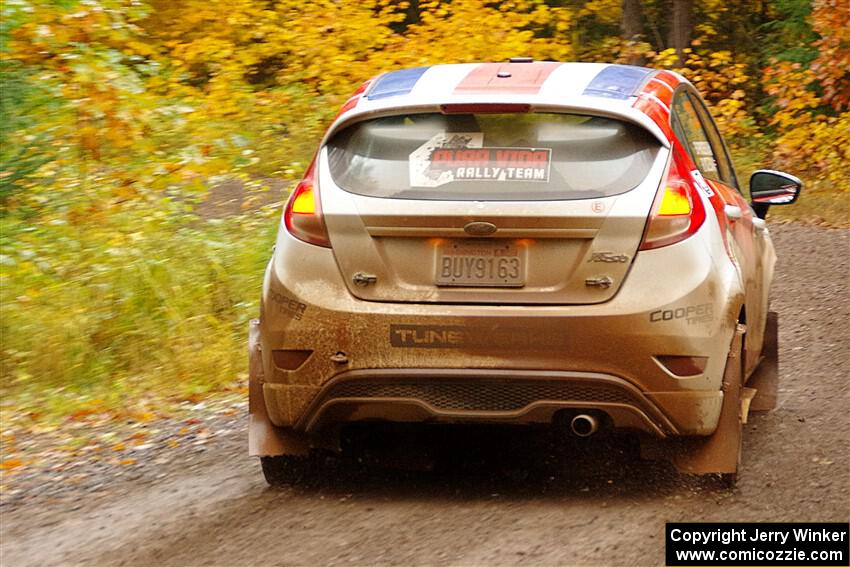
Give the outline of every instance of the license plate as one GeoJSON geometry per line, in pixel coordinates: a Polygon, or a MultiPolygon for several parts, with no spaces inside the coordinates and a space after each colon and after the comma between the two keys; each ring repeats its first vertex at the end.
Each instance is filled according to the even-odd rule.
{"type": "Polygon", "coordinates": [[[511,243],[492,241],[461,241],[448,243],[437,250],[436,286],[505,287],[524,287],[525,268],[523,251],[511,243]]]}

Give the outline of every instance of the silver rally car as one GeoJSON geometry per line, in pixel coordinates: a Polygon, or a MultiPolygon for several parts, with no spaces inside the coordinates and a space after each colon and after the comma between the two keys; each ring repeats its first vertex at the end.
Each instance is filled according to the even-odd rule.
{"type": "Polygon", "coordinates": [[[793,204],[802,188],[798,178],[762,169],[750,179],[751,204],[745,197],[718,129],[696,89],[677,73],[623,65],[541,62],[520,58],[507,62],[420,67],[385,73],[364,84],[344,105],[286,205],[273,254],[265,274],[259,319],[250,324],[250,454],[260,456],[269,483],[288,483],[301,474],[305,457],[313,448],[338,449],[340,427],[359,421],[454,423],[554,424],[583,437],[605,428],[634,430],[649,444],[662,443],[679,471],[736,475],[739,466],[742,426],[750,409],[770,409],[775,400],[777,376],[777,322],[767,300],[776,256],[764,218],[770,204],[793,204]]]}

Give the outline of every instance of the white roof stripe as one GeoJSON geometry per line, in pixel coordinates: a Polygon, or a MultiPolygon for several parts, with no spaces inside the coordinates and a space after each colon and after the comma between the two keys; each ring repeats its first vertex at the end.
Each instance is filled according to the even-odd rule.
{"type": "Polygon", "coordinates": [[[574,64],[564,63],[554,70],[543,84],[538,94],[543,97],[554,96],[573,96],[580,95],[597,74],[610,65],[601,63],[590,63],[574,64]]]}
{"type": "Polygon", "coordinates": [[[654,95],[649,93],[641,92],[638,97],[646,98],[655,102],[663,108],[669,113],[670,109],[666,103],[665,103],[654,95]]]}
{"type": "Polygon", "coordinates": [[[417,82],[409,94],[410,98],[420,98],[437,97],[441,98],[452,94],[459,83],[464,79],[476,68],[482,64],[479,63],[466,64],[438,65],[430,67],[417,82]]]}

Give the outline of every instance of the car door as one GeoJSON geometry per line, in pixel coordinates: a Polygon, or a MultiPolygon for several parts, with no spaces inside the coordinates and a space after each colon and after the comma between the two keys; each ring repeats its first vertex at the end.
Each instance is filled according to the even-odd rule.
{"type": "Polygon", "coordinates": [[[769,242],[766,238],[766,226],[762,220],[757,218],[749,204],[740,191],[732,163],[717,127],[700,97],[691,88],[678,91],[673,102],[673,114],[674,128],[685,143],[687,152],[702,176],[723,201],[724,209],[719,218],[722,227],[730,237],[745,292],[746,322],[748,329],[746,340],[747,357],[746,366],[748,372],[755,368],[758,362],[762,346],[766,313],[765,257],[768,253],[769,242]]]}

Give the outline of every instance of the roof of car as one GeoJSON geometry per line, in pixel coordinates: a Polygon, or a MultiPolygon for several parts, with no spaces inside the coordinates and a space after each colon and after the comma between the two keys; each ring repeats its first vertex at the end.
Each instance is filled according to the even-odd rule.
{"type": "Polygon", "coordinates": [[[659,129],[657,117],[653,119],[649,110],[669,114],[669,106],[675,86],[687,80],[674,73],[635,66],[599,63],[566,63],[547,61],[499,63],[449,64],[409,68],[387,72],[376,77],[355,93],[343,107],[327,136],[344,124],[368,116],[405,109],[423,111],[454,103],[523,103],[532,105],[536,110],[559,109],[572,109],[579,112],[597,112],[630,120],[652,131],[665,144],[668,136],[659,129]]]}
{"type": "Polygon", "coordinates": [[[563,95],[585,94],[623,100],[627,99],[653,70],[642,67],[589,63],[563,63],[543,61],[523,63],[487,63],[440,65],[411,68],[388,72],[377,77],[366,93],[366,98],[371,101],[392,97],[407,96],[414,97],[456,95],[494,95],[513,94],[531,97],[553,91],[563,95]]]}

